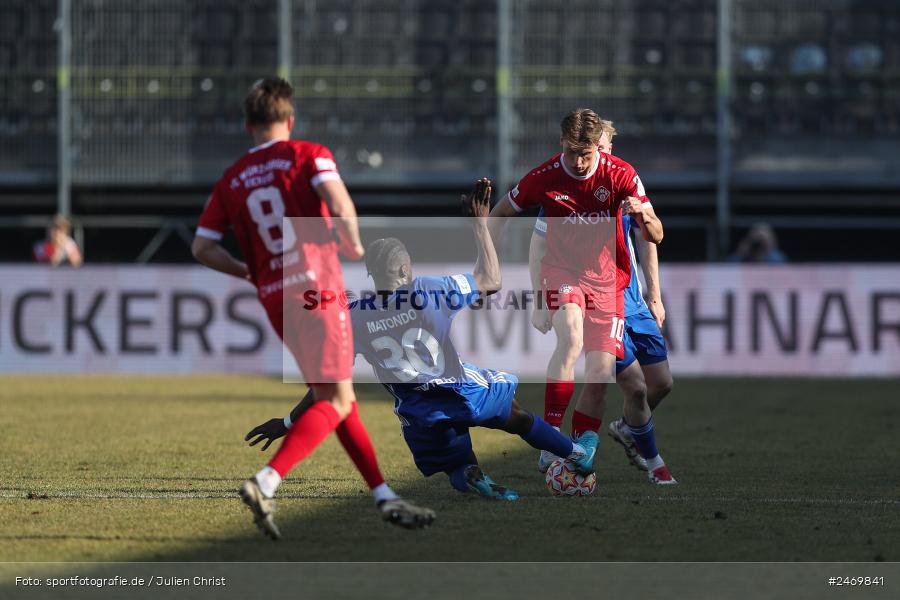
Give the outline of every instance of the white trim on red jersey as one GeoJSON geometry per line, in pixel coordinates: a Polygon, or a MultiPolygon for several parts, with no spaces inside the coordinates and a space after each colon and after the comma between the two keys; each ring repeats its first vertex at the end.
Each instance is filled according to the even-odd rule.
{"type": "Polygon", "coordinates": [[[222,240],[224,234],[223,233],[209,228],[203,227],[198,227],[196,231],[196,236],[207,238],[216,241],[222,240]]]}
{"type": "Polygon", "coordinates": [[[513,199],[514,196],[518,195],[518,185],[516,185],[507,195],[509,202],[516,212],[522,212],[523,208],[518,205],[513,199]]]}
{"type": "Polygon", "coordinates": [[[253,153],[259,150],[267,148],[281,141],[286,141],[288,140],[274,139],[249,149],[247,153],[253,153]]]}
{"type": "Polygon", "coordinates": [[[324,181],[341,181],[341,177],[337,172],[333,171],[324,171],[317,174],[311,178],[310,183],[314,188],[324,181]]]}
{"type": "Polygon", "coordinates": [[[564,153],[559,154],[559,161],[565,173],[574,179],[582,181],[593,177],[599,167],[601,159],[599,151],[595,153],[595,163],[591,171],[584,176],[578,176],[569,171],[564,159],[564,153]]]}

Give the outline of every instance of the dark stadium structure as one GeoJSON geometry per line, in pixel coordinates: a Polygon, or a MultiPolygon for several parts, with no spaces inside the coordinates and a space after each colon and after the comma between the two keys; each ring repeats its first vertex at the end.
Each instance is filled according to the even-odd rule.
{"type": "MultiPolygon", "coordinates": [[[[506,186],[556,150],[559,117],[574,106],[589,105],[617,124],[616,153],[637,167],[669,231],[661,254],[665,261],[699,261],[725,258],[716,238],[717,132],[717,99],[726,92],[731,123],[729,172],[731,246],[756,220],[773,224],[791,261],[900,261],[900,245],[884,243],[881,235],[900,221],[900,4],[859,0],[733,0],[729,24],[730,70],[724,89],[717,79],[719,17],[716,0],[552,0],[296,0],[291,2],[289,76],[297,90],[297,135],[331,146],[362,214],[455,215],[457,192],[484,174],[506,186]]],[[[30,246],[57,205],[58,80],[71,83],[71,212],[89,261],[190,262],[187,240],[211,185],[232,157],[249,146],[239,107],[243,92],[259,77],[279,71],[279,17],[277,0],[155,0],[139,3],[73,0],[71,66],[60,70],[56,0],[4,0],[0,8],[0,220],[6,243],[0,260],[28,260],[30,246]]]]}

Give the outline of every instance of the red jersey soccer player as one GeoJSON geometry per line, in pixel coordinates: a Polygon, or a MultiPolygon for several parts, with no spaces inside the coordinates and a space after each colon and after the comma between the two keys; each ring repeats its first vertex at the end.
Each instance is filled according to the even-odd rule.
{"type": "MultiPolygon", "coordinates": [[[[575,365],[583,349],[586,355],[585,393],[579,398],[573,418],[573,436],[589,451],[596,448],[607,382],[614,381],[615,359],[622,356],[624,289],[629,285],[631,273],[630,255],[618,222],[625,213],[637,218],[644,238],[653,243],[660,243],[663,234],[662,225],[649,204],[638,176],[632,166],[618,158],[598,151],[603,128],[599,115],[588,109],[577,109],[566,116],[561,123],[561,154],[551,158],[525,176],[492,210],[491,233],[497,244],[505,219],[529,207],[542,206],[547,219],[547,251],[541,265],[542,288],[547,291],[548,308],[553,312],[551,323],[557,337],[557,344],[548,366],[545,402],[565,409],[573,393],[575,365]]],[[[636,398],[625,405],[625,417],[635,423],[646,423],[651,413],[645,399],[636,398]]]]}
{"type": "Polygon", "coordinates": [[[313,392],[314,403],[292,424],[282,445],[267,466],[241,486],[240,494],[263,533],[276,539],[281,536],[274,522],[274,493],[289,470],[334,431],[369,486],[385,520],[409,528],[427,526],[434,518],[433,512],[400,499],[383,480],[370,438],[358,415],[351,377],[353,354],[352,334],[347,308],[334,300],[344,293],[343,278],[332,229],[336,229],[341,252],[354,261],[363,256],[355,208],[340,177],[330,150],[319,144],[289,139],[294,122],[293,91],[289,83],[276,77],[257,81],[246,97],[244,106],[247,129],[257,145],[230,166],[216,185],[203,211],[192,248],[195,258],[208,267],[253,282],[272,325],[291,352],[313,392]],[[233,228],[246,263],[234,258],[219,243],[228,226],[233,228]],[[312,293],[321,300],[316,310],[304,310],[304,295],[312,293]]]}
{"type": "MultiPolygon", "coordinates": [[[[645,395],[652,412],[672,389],[672,377],[668,365],[666,344],[660,329],[665,317],[659,284],[658,263],[656,246],[639,235],[635,247],[631,244],[630,231],[635,220],[627,215],[620,220],[631,259],[636,248],[646,280],[648,298],[644,300],[634,264],[632,270],[632,279],[625,292],[625,328],[623,341],[625,357],[616,361],[616,382],[626,398],[645,395]]],[[[662,485],[678,484],[666,466],[656,446],[655,435],[652,419],[643,424],[630,424],[621,416],[609,425],[609,435],[622,446],[630,463],[648,473],[649,482],[662,485]]],[[[542,260],[546,250],[546,222],[541,214],[536,222],[529,249],[529,272],[534,290],[543,290],[540,274],[542,260]]],[[[555,404],[556,398],[547,396],[545,404],[545,420],[559,429],[567,406],[555,404]]],[[[611,121],[603,120],[598,149],[603,154],[613,154],[613,141],[616,131],[611,121]]],[[[531,322],[542,334],[551,328],[550,312],[536,303],[531,322]]],[[[557,457],[542,450],[538,462],[538,469],[545,472],[557,457]]],[[[643,203],[644,210],[650,207],[650,203],[643,203]]],[[[603,409],[597,404],[598,413],[603,409]]]]}

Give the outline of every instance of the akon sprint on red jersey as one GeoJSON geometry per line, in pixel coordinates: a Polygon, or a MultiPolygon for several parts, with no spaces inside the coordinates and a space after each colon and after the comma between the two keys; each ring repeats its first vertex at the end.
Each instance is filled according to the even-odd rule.
{"type": "Polygon", "coordinates": [[[621,228],[615,225],[621,217],[621,203],[628,196],[640,197],[643,203],[649,202],[639,177],[630,164],[612,155],[600,153],[593,171],[584,176],[573,175],[566,167],[562,155],[554,156],[522,178],[509,195],[512,205],[519,211],[538,205],[542,206],[548,221],[547,248],[543,264],[579,272],[599,283],[607,283],[615,273],[616,289],[621,292],[629,284],[631,271],[630,255],[621,228]],[[578,226],[593,226],[611,223],[609,233],[614,243],[615,265],[608,265],[605,261],[613,258],[603,254],[604,247],[586,243],[589,234],[577,234],[578,226]],[[612,272],[607,266],[615,266],[612,272]]]}
{"type": "Polygon", "coordinates": [[[349,380],[352,364],[352,340],[346,308],[335,303],[312,310],[302,310],[302,294],[308,290],[327,291],[338,297],[345,290],[328,208],[314,188],[323,181],[340,179],[333,156],[328,148],[311,142],[295,140],[285,141],[276,140],[253,148],[227,169],[215,186],[200,218],[197,235],[220,241],[228,226],[232,227],[259,297],[273,326],[293,353],[308,382],[349,380]],[[284,217],[292,218],[286,227],[284,217]]]}
{"type": "MultiPolygon", "coordinates": [[[[557,306],[569,302],[575,302],[585,309],[585,350],[611,351],[618,355],[622,348],[616,331],[624,312],[624,289],[629,285],[631,274],[631,257],[619,223],[622,203],[629,195],[639,197],[645,203],[649,202],[639,177],[631,165],[613,155],[598,153],[594,169],[582,177],[568,171],[562,154],[550,158],[523,178],[508,195],[513,206],[518,211],[535,206],[543,207],[547,223],[546,253],[542,261],[541,274],[548,294],[556,294],[557,306]]],[[[552,295],[548,300],[554,309],[552,295]]]]}

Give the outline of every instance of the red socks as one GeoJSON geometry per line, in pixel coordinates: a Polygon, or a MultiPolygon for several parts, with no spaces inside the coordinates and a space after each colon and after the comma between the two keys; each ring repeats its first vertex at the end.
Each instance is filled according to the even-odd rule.
{"type": "Polygon", "coordinates": [[[354,401],[352,411],[342,423],[338,414],[329,402],[321,401],[316,403],[305,412],[289,430],[281,446],[268,465],[284,477],[299,462],[308,456],[331,432],[335,430],[342,445],[371,489],[384,483],[384,479],[380,471],[374,448],[368,433],[359,416],[357,405],[354,401]]]}
{"type": "MultiPolygon", "coordinates": [[[[561,381],[548,379],[545,388],[544,413],[544,420],[552,426],[560,427],[574,391],[574,381],[561,381]]],[[[572,419],[572,433],[574,438],[586,431],[598,432],[602,424],[602,418],[594,418],[575,409],[572,419]]]]}
{"type": "Polygon", "coordinates": [[[340,418],[337,412],[329,402],[319,401],[302,414],[298,420],[292,425],[279,449],[268,465],[283,477],[299,462],[308,456],[340,423],[340,418]]]}
{"type": "Polygon", "coordinates": [[[559,428],[572,397],[573,396],[575,381],[561,381],[548,379],[545,386],[544,413],[544,420],[552,426],[559,428]]]}
{"type": "Polygon", "coordinates": [[[577,437],[587,431],[598,432],[602,424],[602,418],[591,417],[577,410],[575,410],[573,414],[572,423],[572,436],[577,437]]]}
{"type": "Polygon", "coordinates": [[[337,427],[336,432],[341,443],[371,490],[385,482],[380,470],[374,448],[369,435],[359,416],[356,402],[354,402],[352,410],[345,420],[337,427]]]}

